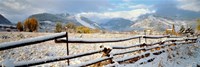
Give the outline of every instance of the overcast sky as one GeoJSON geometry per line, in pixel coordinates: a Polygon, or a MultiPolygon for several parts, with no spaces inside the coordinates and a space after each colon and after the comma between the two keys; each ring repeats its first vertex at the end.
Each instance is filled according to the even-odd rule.
{"type": "Polygon", "coordinates": [[[200,17],[200,0],[0,0],[0,14],[1,14],[7,18],[12,22],[15,23],[19,21],[23,21],[25,19],[29,16],[33,14],[42,13],[51,13],[55,14],[60,13],[65,13],[76,14],[85,15],[89,17],[99,16],[108,17],[120,17],[120,16],[125,18],[134,20],[133,18],[143,14],[152,13],[156,13],[158,14],[168,16],[166,15],[184,16],[192,18],[200,17]]]}

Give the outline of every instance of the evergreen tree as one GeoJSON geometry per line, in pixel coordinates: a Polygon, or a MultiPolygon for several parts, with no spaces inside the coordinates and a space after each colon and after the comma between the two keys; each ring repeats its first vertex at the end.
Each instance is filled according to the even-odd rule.
{"type": "Polygon", "coordinates": [[[183,34],[185,30],[185,27],[182,25],[179,31],[180,34],[183,34]]]}

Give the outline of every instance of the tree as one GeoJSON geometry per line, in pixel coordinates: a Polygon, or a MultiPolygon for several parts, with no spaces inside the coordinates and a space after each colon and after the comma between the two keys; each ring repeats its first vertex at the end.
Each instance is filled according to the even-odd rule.
{"type": "Polygon", "coordinates": [[[199,33],[200,31],[200,19],[197,19],[197,24],[196,28],[199,33]]]}
{"type": "Polygon", "coordinates": [[[37,30],[39,26],[38,21],[37,22],[36,18],[29,18],[27,19],[26,19],[24,23],[24,27],[25,31],[31,32],[36,31],[37,31],[37,30]]]}
{"type": "Polygon", "coordinates": [[[69,29],[75,29],[76,27],[74,23],[70,22],[66,24],[66,27],[69,29]]]}
{"type": "Polygon", "coordinates": [[[23,24],[20,22],[17,23],[17,28],[20,32],[23,31],[23,24]]]}
{"type": "Polygon", "coordinates": [[[55,31],[56,33],[61,32],[62,32],[62,24],[59,22],[56,23],[56,27],[55,31]]]}
{"type": "Polygon", "coordinates": [[[194,33],[194,29],[192,27],[188,27],[185,31],[184,33],[186,34],[190,34],[193,35],[194,33]]]}
{"type": "Polygon", "coordinates": [[[76,26],[74,23],[70,22],[66,24],[65,27],[66,31],[69,32],[75,32],[76,26]]]}
{"type": "Polygon", "coordinates": [[[172,34],[175,35],[176,33],[175,26],[176,25],[172,24],[172,34]]]}
{"type": "Polygon", "coordinates": [[[179,31],[180,34],[183,34],[185,30],[185,27],[182,25],[179,31]]]}

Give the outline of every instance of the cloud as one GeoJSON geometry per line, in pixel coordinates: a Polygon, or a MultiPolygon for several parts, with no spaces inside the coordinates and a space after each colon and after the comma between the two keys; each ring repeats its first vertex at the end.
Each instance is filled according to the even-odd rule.
{"type": "Polygon", "coordinates": [[[176,0],[180,3],[179,4],[177,7],[180,9],[192,11],[196,12],[200,12],[200,7],[199,9],[200,3],[200,1],[198,0],[176,0]]]}
{"type": "Polygon", "coordinates": [[[190,11],[192,10],[186,10],[178,7],[181,5],[182,5],[179,1],[175,0],[165,0],[159,3],[154,5],[153,8],[155,8],[156,12],[155,14],[160,16],[167,17],[174,19],[188,20],[192,20],[200,17],[200,12],[190,11]]]}
{"type": "Polygon", "coordinates": [[[128,9],[129,8],[136,9],[142,9],[140,8],[148,9],[153,7],[153,5],[149,5],[139,4],[137,5],[129,5],[128,9]]]}
{"type": "Polygon", "coordinates": [[[139,18],[139,16],[144,14],[155,13],[155,10],[143,9],[133,9],[135,10],[126,11],[122,11],[108,12],[101,13],[93,12],[87,12],[79,13],[79,14],[88,18],[98,18],[102,19],[117,18],[121,18],[128,19],[133,21],[137,19],[138,16],[139,18]]]}
{"type": "Polygon", "coordinates": [[[28,16],[34,13],[39,13],[46,12],[45,9],[41,9],[37,7],[32,6],[27,0],[2,0],[0,4],[0,14],[4,15],[4,16],[10,20],[15,23],[19,21],[22,21],[28,17],[26,16],[28,16]]]}
{"type": "Polygon", "coordinates": [[[91,11],[100,12],[112,7],[108,1],[108,0],[76,0],[0,0],[0,14],[2,14],[10,20],[15,23],[19,21],[23,21],[25,19],[29,16],[33,14],[42,13],[46,12],[49,13],[67,13],[65,12],[72,13],[86,12],[91,11]]]}
{"type": "Polygon", "coordinates": [[[197,7],[200,6],[200,1],[196,0],[177,0],[179,1],[171,0],[126,0],[0,0],[0,14],[2,14],[7,18],[13,22],[16,23],[16,22],[25,20],[27,17],[33,14],[42,13],[46,12],[49,13],[57,14],[58,13],[66,13],[75,14],[80,13],[90,15],[96,15],[102,17],[106,17],[110,18],[123,16],[121,17],[128,19],[132,19],[142,14],[149,13],[153,13],[156,9],[156,13],[163,15],[170,15],[168,16],[179,14],[190,14],[193,16],[198,14],[193,14],[192,12],[200,12],[200,8],[197,7]],[[187,12],[190,11],[192,11],[191,12],[187,12]]]}

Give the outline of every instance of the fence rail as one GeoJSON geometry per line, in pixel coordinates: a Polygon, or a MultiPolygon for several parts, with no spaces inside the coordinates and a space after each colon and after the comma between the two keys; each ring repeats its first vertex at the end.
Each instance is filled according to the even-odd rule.
{"type": "MultiPolygon", "coordinates": [[[[89,61],[81,64],[75,65],[70,65],[73,66],[86,66],[96,64],[102,63],[100,62],[104,61],[109,60],[108,64],[117,63],[122,63],[129,60],[134,61],[147,57],[151,54],[156,55],[158,55],[163,52],[165,47],[168,46],[182,44],[195,43],[197,39],[198,38],[189,38],[176,40],[174,39],[157,42],[148,44],[146,43],[141,43],[141,38],[147,39],[151,39],[170,38],[181,38],[179,37],[171,37],[167,35],[160,35],[154,36],[150,35],[146,36],[142,35],[143,36],[136,36],[124,38],[112,39],[87,39],[73,38],[69,38],[67,32],[63,32],[61,33],[55,33],[57,34],[43,36],[31,38],[25,39],[23,40],[10,42],[0,43],[0,51],[9,49],[14,48],[25,46],[32,45],[43,42],[51,40],[55,40],[55,43],[66,43],[67,45],[67,49],[68,49],[68,43],[92,43],[103,43],[116,42],[120,42],[135,39],[139,39],[140,44],[136,44],[128,46],[118,46],[104,47],[99,50],[92,51],[84,53],[73,55],[64,56],[60,57],[56,57],[44,59],[42,59],[34,61],[24,61],[16,63],[15,64],[16,67],[19,66],[31,66],[43,64],[48,63],[65,60],[68,60],[68,65],[69,63],[69,59],[77,58],[79,57],[86,56],[98,53],[103,53],[101,58],[94,60],[89,61]],[[114,59],[113,59],[116,55],[120,55],[129,53],[136,52],[137,51],[143,51],[143,52],[137,55],[131,56],[126,58],[114,59]],[[115,53],[111,53],[111,51],[115,49],[115,50],[122,49],[120,50],[132,48],[134,47],[140,47],[140,48],[128,50],[128,51],[119,52],[115,53]],[[154,49],[159,50],[152,53],[150,50],[156,50],[154,49]],[[65,37],[67,38],[62,38],[65,37]],[[156,45],[158,46],[155,46],[156,45]]],[[[69,50],[67,50],[67,54],[68,52],[69,50]]]]}
{"type": "Polygon", "coordinates": [[[31,38],[26,39],[17,41],[9,42],[1,43],[0,46],[0,50],[5,50],[13,48],[25,46],[30,45],[32,45],[43,42],[56,39],[58,38],[62,38],[66,36],[66,32],[62,32],[64,33],[58,33],[51,35],[42,36],[31,38]]]}
{"type": "Polygon", "coordinates": [[[113,39],[96,39],[98,38],[92,39],[88,39],[74,38],[69,38],[68,41],[64,38],[58,39],[55,40],[56,43],[67,43],[65,42],[72,43],[102,43],[115,42],[120,42],[129,40],[134,39],[140,38],[143,36],[134,36],[132,37],[125,38],[121,38],[115,39],[117,38],[113,39]]]}
{"type": "Polygon", "coordinates": [[[104,49],[100,49],[100,50],[93,51],[85,53],[77,54],[78,55],[73,55],[58,57],[50,58],[38,60],[34,61],[36,60],[32,61],[27,61],[16,63],[15,62],[15,66],[23,67],[26,66],[32,66],[42,64],[54,62],[59,61],[70,59],[77,58],[77,57],[81,57],[94,54],[98,53],[103,52],[104,49]]]}

